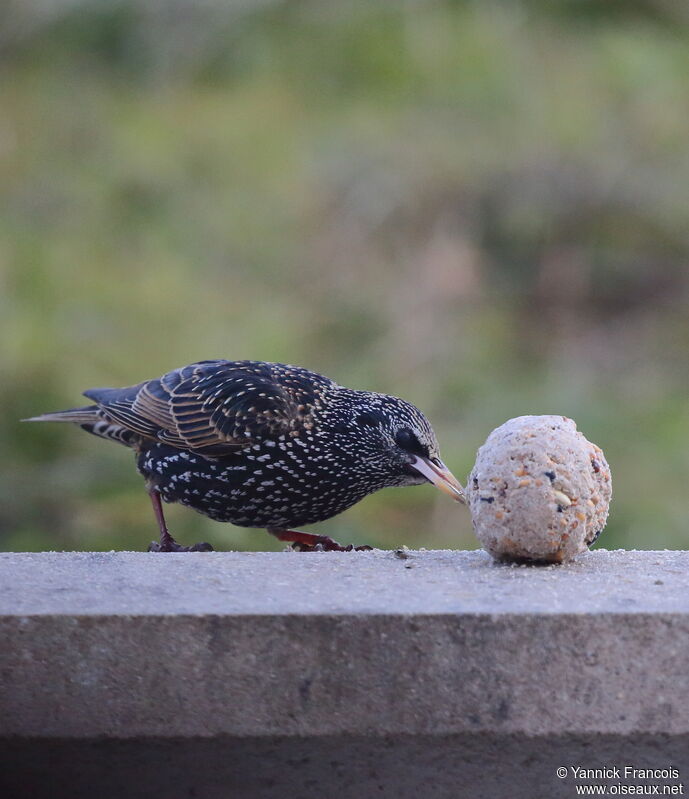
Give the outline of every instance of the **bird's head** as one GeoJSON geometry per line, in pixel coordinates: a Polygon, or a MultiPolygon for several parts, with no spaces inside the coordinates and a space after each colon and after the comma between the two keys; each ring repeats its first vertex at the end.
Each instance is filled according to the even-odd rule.
{"type": "Polygon", "coordinates": [[[355,397],[353,402],[349,398],[347,421],[337,423],[337,442],[357,464],[360,469],[365,469],[369,474],[385,481],[384,485],[393,486],[415,485],[429,482],[459,502],[465,502],[465,496],[461,485],[441,460],[436,436],[428,420],[421,411],[409,402],[393,396],[368,392],[351,392],[355,397]]]}

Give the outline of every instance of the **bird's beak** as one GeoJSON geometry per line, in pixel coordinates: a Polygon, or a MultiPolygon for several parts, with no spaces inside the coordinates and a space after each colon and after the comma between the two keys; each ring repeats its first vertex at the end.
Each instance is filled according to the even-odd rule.
{"type": "Polygon", "coordinates": [[[442,462],[435,463],[428,459],[417,456],[414,456],[414,460],[409,464],[416,470],[425,477],[430,482],[442,491],[450,496],[457,501],[462,503],[466,503],[464,491],[460,483],[442,462]]]}

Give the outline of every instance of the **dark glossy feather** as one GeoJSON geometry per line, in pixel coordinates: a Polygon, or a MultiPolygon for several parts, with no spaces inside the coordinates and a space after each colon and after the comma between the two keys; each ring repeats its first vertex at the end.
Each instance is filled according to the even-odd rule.
{"type": "Polygon", "coordinates": [[[312,414],[324,389],[332,387],[333,382],[324,377],[314,381],[307,370],[283,365],[249,361],[204,361],[174,370],[162,377],[120,389],[104,388],[87,390],[83,394],[97,403],[103,418],[145,438],[156,439],[179,449],[187,449],[215,456],[231,453],[266,437],[275,437],[299,430],[312,424],[312,414]]]}
{"type": "Polygon", "coordinates": [[[244,526],[282,529],[327,519],[382,487],[419,484],[427,480],[409,465],[417,454],[438,462],[438,444],[427,418],[411,404],[393,396],[344,388],[328,378],[305,369],[278,363],[212,360],[194,363],[171,371],[161,377],[123,388],[96,388],[84,392],[96,405],[36,417],[43,421],[73,421],[95,435],[127,445],[137,452],[137,465],[150,491],[170,502],[180,502],[212,518],[244,526]]]}

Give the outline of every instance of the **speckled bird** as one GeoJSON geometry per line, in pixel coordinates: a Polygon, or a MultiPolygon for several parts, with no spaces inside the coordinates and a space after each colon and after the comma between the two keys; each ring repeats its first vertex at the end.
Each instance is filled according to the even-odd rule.
{"type": "Polygon", "coordinates": [[[207,542],[184,547],[176,542],[166,527],[161,502],[179,502],[215,520],[246,527],[266,528],[271,534],[301,550],[350,550],[327,537],[291,529],[332,518],[379,488],[431,483],[457,500],[464,502],[463,488],[440,459],[437,439],[427,418],[412,404],[396,397],[373,392],[348,389],[319,374],[300,367],[257,361],[210,360],[191,364],[130,387],[89,389],[83,394],[95,404],[39,416],[26,421],[74,422],[90,433],[126,445],[135,451],[138,470],[144,477],[160,530],[160,540],[149,545],[149,552],[211,551],[207,542]]]}

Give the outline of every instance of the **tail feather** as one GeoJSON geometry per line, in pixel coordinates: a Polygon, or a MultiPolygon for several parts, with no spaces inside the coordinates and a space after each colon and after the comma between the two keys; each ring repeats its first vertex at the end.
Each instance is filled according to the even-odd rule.
{"type": "Polygon", "coordinates": [[[21,420],[25,422],[68,422],[77,424],[86,431],[99,437],[115,441],[130,447],[136,448],[140,442],[140,438],[133,432],[116,423],[103,418],[100,409],[97,405],[81,407],[57,412],[49,413],[21,420]]]}
{"type": "Polygon", "coordinates": [[[92,424],[99,420],[99,409],[97,405],[80,407],[57,412],[48,413],[21,420],[25,422],[69,422],[79,424],[92,424]]]}

